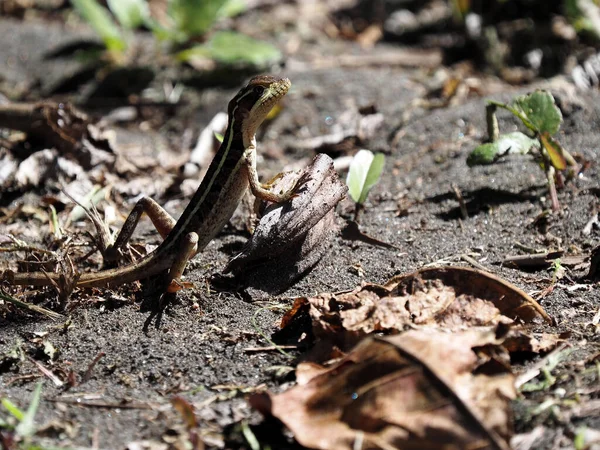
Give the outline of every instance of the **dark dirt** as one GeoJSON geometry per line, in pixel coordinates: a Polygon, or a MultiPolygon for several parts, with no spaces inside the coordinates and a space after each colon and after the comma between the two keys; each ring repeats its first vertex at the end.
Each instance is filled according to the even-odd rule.
{"type": "MultiPolygon", "coordinates": [[[[250,353],[245,349],[270,345],[258,333],[274,334],[283,313],[295,297],[354,288],[363,281],[385,282],[389,277],[441,261],[462,264],[460,254],[470,254],[492,272],[535,295],[552,284],[551,270],[524,272],[497,264],[507,255],[522,253],[517,244],[541,250],[563,248],[572,253],[590,252],[600,241],[598,229],[585,237],[581,230],[599,208],[600,94],[566,91],[559,82],[550,84],[566,116],[559,139],[564,146],[592,163],[583,176],[558,193],[564,211],[551,216],[543,228],[533,222],[549,204],[542,172],[530,158],[513,156],[494,166],[467,168],[466,155],[485,135],[484,100],[478,96],[458,106],[429,111],[418,109],[402,127],[402,115],[412,100],[426,93],[420,82],[427,74],[416,69],[372,68],[284,71],[294,84],[283,111],[259,142],[259,150],[288,150],[284,159],[268,158],[258,164],[264,179],[284,168],[305,166],[314,154],[292,148],[298,137],[317,136],[327,132],[326,117],[336,118],[347,109],[349,101],[359,106],[373,105],[386,116],[384,128],[370,148],[388,153],[382,181],[374,188],[360,221],[362,231],[399,247],[397,251],[334,238],[329,253],[314,270],[281,296],[251,301],[235,294],[209,291],[205,279],[221,269],[247,238],[238,226],[228,228],[191,263],[186,274],[196,287],[185,291],[157,317],[146,309],[143,292],[124,287],[116,292],[105,289],[77,291],[71,299],[72,326],[64,330],[60,323],[14,310],[0,318],[0,357],[20,344],[29,355],[52,368],[82,376],[98,353],[104,353],[87,382],[65,391],[45,379],[42,404],[35,421],[41,425],[52,423],[43,442],[46,446],[120,448],[135,440],[157,440],[182,428],[182,417],[169,404],[176,394],[194,404],[207,445],[237,447],[230,427],[244,419],[258,424],[261,418],[248,407],[244,396],[253,389],[284,390],[292,378],[279,379],[272,374],[275,366],[293,366],[295,362],[276,352],[250,353]],[[40,354],[39,333],[60,352],[52,363],[40,354]],[[452,186],[456,184],[467,201],[470,218],[462,220],[452,186]],[[399,131],[403,136],[392,144],[399,131]]],[[[552,373],[558,380],[551,390],[524,395],[514,403],[516,432],[528,432],[540,423],[549,428],[538,448],[572,448],[574,432],[579,426],[600,429],[599,411],[573,416],[567,400],[598,401],[598,372],[591,357],[600,353],[598,326],[590,324],[600,305],[598,284],[580,279],[584,272],[569,272],[540,303],[555,320],[556,326],[538,325],[535,332],[570,332],[568,343],[574,350],[552,373]],[[557,407],[534,414],[535,408],[551,397],[557,407]]],[[[38,379],[44,379],[33,363],[27,360],[0,369],[0,395],[25,408],[38,379]]],[[[188,90],[192,104],[211,103],[207,110],[199,112],[195,131],[201,130],[216,111],[223,109],[236,89],[205,90],[200,101],[188,90]]],[[[157,243],[157,236],[145,225],[136,236],[139,241],[157,243]]],[[[353,205],[347,200],[337,209],[343,218],[351,218],[353,205]]],[[[515,124],[500,113],[500,129],[509,130],[515,124]]],[[[508,86],[497,99],[509,99],[514,90],[508,86]]],[[[517,370],[534,362],[535,358],[515,363],[517,370]]],[[[5,75],[5,86],[17,81],[19,76],[5,75]]],[[[176,214],[183,209],[185,201],[171,207],[176,214]]],[[[11,211],[19,200],[1,205],[11,211]]],[[[174,120],[190,123],[176,111],[174,120]]],[[[19,228],[11,224],[10,231],[19,238],[19,228]]],[[[0,30],[15,26],[3,20],[0,30]]],[[[54,294],[48,288],[44,297],[51,300],[54,294]]],[[[240,213],[233,221],[239,225],[244,217],[240,213]]],[[[17,296],[32,294],[12,289],[17,296]]],[[[26,226],[47,226],[33,221],[26,226]]],[[[0,233],[5,233],[7,225],[0,224],[0,233]]]]}

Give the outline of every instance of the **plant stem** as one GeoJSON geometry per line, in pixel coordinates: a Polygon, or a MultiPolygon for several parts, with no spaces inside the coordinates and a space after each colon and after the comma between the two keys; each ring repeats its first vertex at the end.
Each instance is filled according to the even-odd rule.
{"type": "Polygon", "coordinates": [[[486,107],[486,117],[488,137],[488,141],[492,143],[492,142],[496,142],[499,138],[499,129],[498,120],[495,113],[498,105],[490,103],[486,107]]]}
{"type": "Polygon", "coordinates": [[[354,214],[353,221],[357,223],[359,222],[360,218],[364,209],[364,205],[360,203],[356,203],[355,205],[355,209],[354,214]]]}
{"type": "Polygon", "coordinates": [[[549,163],[545,163],[546,167],[546,174],[549,192],[551,200],[552,210],[555,212],[560,210],[560,206],[558,198],[557,193],[555,182],[555,170],[553,166],[549,163]]]}
{"type": "Polygon", "coordinates": [[[528,118],[523,115],[520,111],[513,107],[504,103],[492,100],[488,100],[488,105],[494,105],[498,107],[502,108],[510,112],[514,115],[520,120],[521,120],[524,125],[532,131],[536,133],[540,133],[538,129],[528,118]]]}

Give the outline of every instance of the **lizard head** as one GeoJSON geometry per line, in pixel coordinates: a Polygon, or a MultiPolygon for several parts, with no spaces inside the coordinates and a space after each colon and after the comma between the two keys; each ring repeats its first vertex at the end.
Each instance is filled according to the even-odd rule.
{"type": "Polygon", "coordinates": [[[269,113],[273,107],[288,91],[291,85],[290,79],[284,78],[278,78],[268,75],[260,75],[251,79],[245,87],[241,89],[237,95],[230,101],[228,109],[230,124],[234,124],[234,128],[241,130],[245,148],[254,143],[254,137],[257,130],[269,113]]]}

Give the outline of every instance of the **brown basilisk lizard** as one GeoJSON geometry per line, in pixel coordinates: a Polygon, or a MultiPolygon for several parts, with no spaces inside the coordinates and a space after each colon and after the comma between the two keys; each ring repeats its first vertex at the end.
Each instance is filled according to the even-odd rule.
{"type": "MultiPolygon", "coordinates": [[[[206,173],[197,191],[177,222],[152,199],[145,197],[139,200],[126,220],[116,240],[106,253],[117,255],[129,239],[144,211],[149,216],[164,240],[155,250],[136,262],[124,267],[82,274],[76,282],[76,287],[98,287],[123,284],[153,276],[168,270],[169,290],[178,290],[178,282],[189,259],[204,248],[227,223],[236,209],[248,186],[256,197],[272,202],[281,203],[290,199],[304,181],[299,181],[292,189],[282,193],[271,192],[268,185],[260,184],[256,169],[256,131],[273,107],[287,92],[291,84],[288,79],[263,75],[252,78],[228,104],[228,125],[221,145],[206,173]]],[[[6,271],[4,277],[10,284],[23,285],[49,285],[59,279],[59,274],[38,272],[20,273],[6,271]]]]}

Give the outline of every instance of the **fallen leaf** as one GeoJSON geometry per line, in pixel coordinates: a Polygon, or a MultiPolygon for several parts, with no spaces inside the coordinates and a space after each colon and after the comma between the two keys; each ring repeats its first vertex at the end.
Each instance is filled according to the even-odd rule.
{"type": "Polygon", "coordinates": [[[331,340],[342,349],[348,349],[365,336],[373,332],[398,333],[409,327],[424,326],[456,330],[468,327],[494,326],[498,324],[511,324],[517,321],[528,323],[541,319],[550,322],[550,318],[535,300],[518,288],[494,275],[473,269],[458,267],[426,268],[409,274],[396,276],[383,285],[366,283],[349,292],[336,294],[324,293],[312,298],[301,299],[294,307],[294,313],[285,315],[283,324],[292,323],[295,315],[309,314],[312,322],[312,331],[317,339],[331,340]]]}
{"type": "MultiPolygon", "coordinates": [[[[286,289],[297,279],[313,267],[321,258],[327,249],[329,240],[336,228],[335,221],[335,205],[345,197],[348,188],[340,181],[333,167],[333,161],[326,155],[320,153],[300,177],[307,180],[300,188],[295,197],[283,204],[271,204],[267,205],[259,224],[242,252],[230,260],[224,273],[232,272],[238,278],[238,282],[262,292],[273,293],[281,292],[286,289]]],[[[298,175],[285,174],[272,189],[278,192],[287,190],[299,179],[298,175]]]]}
{"type": "Polygon", "coordinates": [[[514,377],[500,366],[482,367],[485,363],[478,356],[479,348],[490,347],[502,353],[501,342],[493,329],[449,333],[432,330],[413,330],[394,337],[365,339],[341,361],[327,369],[311,366],[306,370],[299,366],[298,385],[281,394],[262,393],[250,396],[250,404],[264,415],[272,415],[284,423],[301,445],[315,449],[431,449],[466,448],[489,449],[507,449],[512,427],[509,401],[515,397],[514,377]]]}
{"type": "Polygon", "coordinates": [[[516,328],[511,328],[504,340],[504,346],[510,353],[521,352],[526,352],[540,354],[544,354],[554,350],[557,346],[568,338],[569,333],[556,334],[552,333],[542,333],[537,337],[522,329],[516,328]]]}

